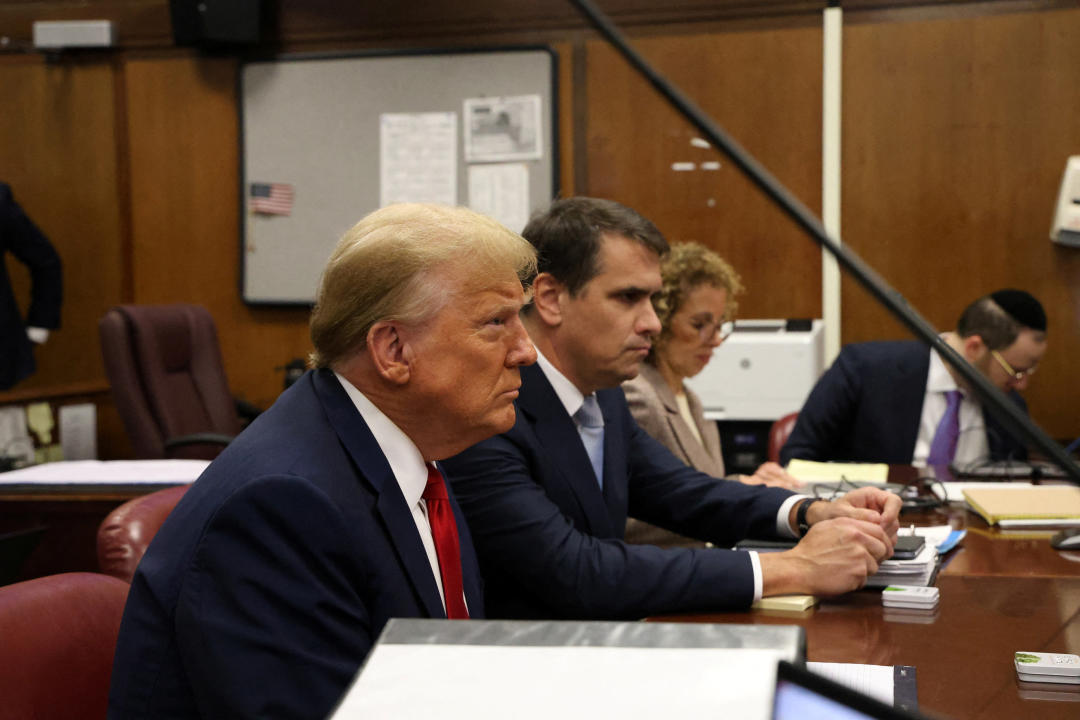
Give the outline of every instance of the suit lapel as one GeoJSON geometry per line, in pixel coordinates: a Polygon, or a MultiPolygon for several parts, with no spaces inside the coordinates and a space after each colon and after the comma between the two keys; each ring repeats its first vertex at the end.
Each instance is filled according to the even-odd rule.
{"type": "Polygon", "coordinates": [[[701,464],[691,463],[696,469],[712,468],[707,472],[721,478],[724,474],[722,454],[719,441],[719,433],[716,423],[704,418],[704,409],[699,398],[694,394],[687,392],[688,403],[701,437],[701,444],[705,451],[705,455],[712,464],[701,464]],[[697,422],[699,419],[704,425],[697,422]]]}
{"type": "MultiPolygon", "coordinates": [[[[655,391],[663,409],[664,418],[688,465],[698,469],[715,467],[718,463],[719,458],[713,458],[705,446],[705,432],[699,426],[698,431],[703,434],[701,442],[693,434],[686,421],[680,413],[676,397],[658,369],[646,363],[642,363],[640,373],[655,391]]],[[[693,399],[687,394],[688,402],[691,406],[691,414],[695,413],[693,399]]]]}
{"type": "Polygon", "coordinates": [[[397,482],[383,453],[354,405],[331,371],[323,369],[313,373],[314,387],[330,422],[361,476],[373,489],[377,495],[376,510],[383,522],[403,568],[428,614],[434,618],[445,618],[445,613],[432,570],[412,516],[397,482]]]}
{"type": "Polygon", "coordinates": [[[621,389],[617,388],[612,390],[601,390],[596,393],[605,423],[604,446],[604,480],[602,497],[604,501],[609,525],[611,529],[619,529],[615,536],[622,540],[625,533],[625,525],[628,509],[628,474],[624,423],[629,416],[625,411],[625,397],[621,389]]]}
{"type": "Polygon", "coordinates": [[[892,407],[884,416],[893,418],[893,430],[887,435],[895,439],[895,444],[890,456],[911,458],[918,434],[926,389],[926,382],[929,365],[929,349],[921,344],[913,342],[906,351],[897,354],[897,380],[892,387],[892,407]]]}
{"type": "MultiPolygon", "coordinates": [[[[590,460],[573,421],[568,415],[562,403],[538,365],[521,367],[522,385],[517,405],[532,423],[534,434],[557,472],[552,479],[563,483],[577,501],[591,532],[600,537],[612,537],[612,527],[603,496],[591,470],[590,460]]],[[[609,473],[608,468],[612,461],[609,451],[610,435],[605,426],[605,484],[609,473]]],[[[601,406],[607,424],[608,412],[601,406]]]]}

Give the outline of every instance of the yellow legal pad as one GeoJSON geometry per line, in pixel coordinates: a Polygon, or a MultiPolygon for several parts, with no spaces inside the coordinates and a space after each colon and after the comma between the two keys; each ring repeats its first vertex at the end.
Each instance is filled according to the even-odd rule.
{"type": "Polygon", "coordinates": [[[981,488],[964,489],[963,494],[968,505],[991,525],[996,524],[1003,520],[1042,519],[1080,519],[1080,488],[1071,486],[1025,486],[1021,487],[981,488]]]}
{"type": "Polygon", "coordinates": [[[792,459],[786,468],[788,473],[801,481],[810,483],[819,482],[839,482],[843,480],[884,484],[888,477],[889,465],[881,463],[845,463],[821,462],[798,459],[792,459]]]}
{"type": "Polygon", "coordinates": [[[801,611],[806,610],[815,605],[818,601],[817,597],[810,595],[782,595],[763,598],[753,603],[752,608],[764,610],[801,611]]]}

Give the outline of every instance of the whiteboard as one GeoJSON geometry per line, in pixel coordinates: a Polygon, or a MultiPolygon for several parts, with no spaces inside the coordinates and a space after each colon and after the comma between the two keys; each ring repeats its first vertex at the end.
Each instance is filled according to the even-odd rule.
{"type": "Polygon", "coordinates": [[[380,125],[382,116],[393,113],[454,113],[456,120],[456,204],[469,205],[469,168],[494,169],[494,163],[465,161],[465,101],[539,95],[539,155],[512,161],[523,166],[521,181],[526,182],[529,210],[544,208],[557,194],[556,57],[550,49],[534,47],[462,52],[453,51],[339,56],[285,56],[269,61],[245,62],[240,67],[239,94],[241,145],[241,294],[245,302],[256,304],[312,304],[324,264],[342,234],[360,219],[380,206],[380,125]],[[289,186],[293,195],[288,214],[265,214],[252,211],[253,184],[289,186]]]}

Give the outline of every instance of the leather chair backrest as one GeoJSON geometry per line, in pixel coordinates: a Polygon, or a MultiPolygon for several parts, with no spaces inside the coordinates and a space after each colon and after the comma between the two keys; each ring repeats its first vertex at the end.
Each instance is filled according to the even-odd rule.
{"type": "Polygon", "coordinates": [[[7,718],[105,718],[116,641],[129,586],[115,578],[95,573],[66,573],[33,579],[0,588],[0,716],[7,718]]]}
{"type": "Polygon", "coordinates": [[[101,572],[130,583],[137,567],[151,541],[168,516],[190,485],[182,485],[157,491],[124,503],[108,514],[99,527],[97,535],[97,556],[101,572]]]}
{"type": "MultiPolygon", "coordinates": [[[[229,390],[214,323],[208,311],[197,305],[175,304],[171,305],[119,306],[109,310],[99,323],[105,366],[113,392],[113,396],[137,457],[148,459],[166,457],[165,439],[203,432],[235,435],[241,430],[235,404],[229,390]]],[[[191,445],[168,455],[174,457],[212,459],[221,451],[221,445],[191,445]]]]}
{"type": "Polygon", "coordinates": [[[780,461],[780,451],[786,443],[793,430],[797,420],[798,412],[793,412],[782,417],[774,422],[770,429],[768,440],[768,460],[779,463],[780,461]]]}

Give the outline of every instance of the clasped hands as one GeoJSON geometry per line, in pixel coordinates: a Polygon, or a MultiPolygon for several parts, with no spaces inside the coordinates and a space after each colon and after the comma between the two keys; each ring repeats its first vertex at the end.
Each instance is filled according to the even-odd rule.
{"type": "Polygon", "coordinates": [[[853,491],[832,502],[818,501],[809,506],[806,517],[811,528],[793,549],[780,553],[764,553],[759,556],[762,571],[764,596],[797,593],[821,595],[836,595],[862,587],[868,577],[876,572],[881,561],[891,557],[898,536],[901,499],[896,495],[874,487],[864,487],[853,491]]]}

